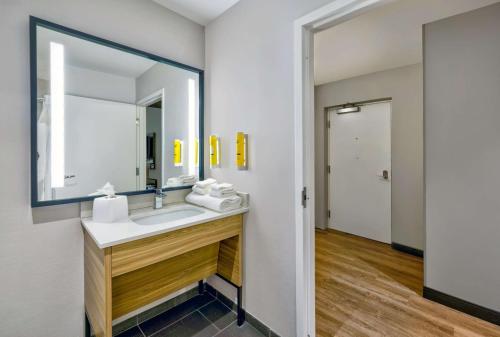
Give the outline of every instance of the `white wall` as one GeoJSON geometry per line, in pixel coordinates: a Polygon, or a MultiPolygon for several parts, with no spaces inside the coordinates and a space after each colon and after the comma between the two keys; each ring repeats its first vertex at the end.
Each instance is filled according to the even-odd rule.
{"type": "Polygon", "coordinates": [[[391,133],[392,147],[392,205],[391,209],[392,225],[392,242],[423,250],[424,242],[423,196],[423,68],[421,64],[416,64],[321,85],[315,87],[316,165],[316,226],[325,228],[328,220],[326,216],[327,185],[325,149],[325,140],[324,107],[365,100],[392,97],[392,129],[391,133]]]}
{"type": "Polygon", "coordinates": [[[425,286],[500,312],[500,177],[500,113],[500,3],[485,8],[425,25],[424,35],[425,137],[426,237],[425,286]]]}
{"type": "Polygon", "coordinates": [[[136,153],[136,105],[74,96],[65,95],[65,175],[75,175],[75,178],[65,180],[65,187],[56,189],[55,199],[75,198],[85,196],[95,192],[107,182],[111,183],[117,192],[135,191],[139,188],[136,182],[136,168],[137,164],[136,153]]]}
{"type": "Polygon", "coordinates": [[[83,241],[77,206],[67,205],[32,211],[30,207],[30,117],[29,94],[29,41],[28,16],[33,15],[89,33],[198,67],[204,68],[204,31],[203,27],[179,16],[150,1],[136,0],[80,0],[66,1],[44,0],[2,0],[0,4],[0,40],[3,46],[1,54],[0,100],[3,104],[0,113],[0,147],[2,155],[0,161],[0,273],[1,294],[0,298],[1,336],[31,337],[36,336],[69,337],[83,336],[83,241]],[[68,219],[43,223],[39,222],[65,218],[68,219]],[[33,221],[33,214],[38,214],[38,221],[33,221]]]}
{"type": "MultiPolygon", "coordinates": [[[[136,93],[135,82],[135,78],[130,77],[126,77],[94,70],[73,66],[66,64],[64,68],[65,70],[65,93],[67,94],[128,103],[136,103],[135,95],[136,93]]],[[[45,83],[50,86],[49,74],[45,70],[41,70],[38,75],[39,83],[45,83]]],[[[48,88],[45,92],[51,94],[48,88]]],[[[39,93],[44,91],[39,89],[39,93]]]]}
{"type": "Polygon", "coordinates": [[[66,94],[75,95],[106,100],[135,104],[135,79],[131,77],[125,77],[98,71],[66,65],[65,68],[66,74],[65,78],[66,94]]]}
{"type": "MultiPolygon", "coordinates": [[[[250,193],[251,212],[245,217],[244,268],[244,298],[246,310],[284,337],[295,336],[295,238],[294,193],[293,62],[293,21],[330,1],[323,0],[242,0],[206,27],[206,40],[207,89],[206,134],[217,133],[221,138],[222,152],[220,169],[209,170],[208,174],[218,179],[234,183],[238,189],[250,193]],[[249,133],[249,171],[238,171],[235,166],[234,157],[235,149],[234,140],[237,130],[249,133]]],[[[227,294],[234,296],[232,290],[228,289],[227,294]]]]}

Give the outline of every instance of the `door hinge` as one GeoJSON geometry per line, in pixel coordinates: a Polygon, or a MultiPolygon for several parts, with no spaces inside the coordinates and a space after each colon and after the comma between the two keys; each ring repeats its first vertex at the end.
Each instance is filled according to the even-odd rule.
{"type": "Polygon", "coordinates": [[[331,124],[329,120],[327,122],[327,128],[330,128],[331,126],[331,124]]]}
{"type": "Polygon", "coordinates": [[[331,172],[331,166],[329,165],[327,165],[327,173],[330,174],[331,172]]]}
{"type": "Polygon", "coordinates": [[[331,212],[329,209],[327,212],[327,217],[330,218],[331,218],[331,212]]]}
{"type": "Polygon", "coordinates": [[[136,167],[136,176],[139,176],[140,175],[140,171],[139,167],[136,167]]]}
{"type": "Polygon", "coordinates": [[[302,204],[303,208],[306,208],[307,206],[307,189],[305,186],[302,191],[302,204]]]}

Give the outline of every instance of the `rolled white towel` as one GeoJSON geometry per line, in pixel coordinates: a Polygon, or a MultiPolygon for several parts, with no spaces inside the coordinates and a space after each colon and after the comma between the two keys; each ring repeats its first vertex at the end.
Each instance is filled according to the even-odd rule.
{"type": "Polygon", "coordinates": [[[212,178],[208,178],[208,179],[201,181],[196,182],[195,185],[199,187],[204,189],[216,183],[216,180],[212,178]]]}
{"type": "Polygon", "coordinates": [[[232,196],[236,195],[236,191],[235,190],[231,188],[232,189],[227,189],[219,190],[211,189],[210,192],[210,196],[212,196],[218,198],[223,198],[232,196]]]}
{"type": "Polygon", "coordinates": [[[225,212],[237,209],[241,207],[241,198],[238,196],[233,196],[226,198],[216,198],[209,195],[202,195],[195,193],[191,193],[186,196],[186,201],[193,204],[211,209],[220,212],[225,212]]]}
{"type": "Polygon", "coordinates": [[[226,190],[233,189],[233,184],[227,183],[216,183],[212,185],[211,184],[211,189],[214,190],[226,190]]]}
{"type": "Polygon", "coordinates": [[[192,188],[193,192],[201,195],[205,195],[210,193],[210,189],[209,187],[205,188],[202,188],[196,185],[195,184],[192,188]]]}

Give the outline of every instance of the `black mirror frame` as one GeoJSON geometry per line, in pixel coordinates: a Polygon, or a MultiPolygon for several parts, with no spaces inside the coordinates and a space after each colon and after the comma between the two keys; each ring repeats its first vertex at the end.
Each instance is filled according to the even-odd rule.
{"type": "MultiPolygon", "coordinates": [[[[31,207],[38,207],[74,203],[92,200],[98,196],[88,196],[75,198],[41,201],[38,200],[37,170],[37,27],[43,27],[69,35],[116,49],[150,59],[154,61],[162,63],[193,72],[198,74],[199,78],[199,177],[201,181],[204,177],[204,71],[200,69],[130,47],[85,33],[32,16],[29,17],[30,35],[30,82],[31,116],[31,207]]],[[[152,193],[155,190],[143,190],[136,191],[116,193],[122,195],[136,195],[152,193]]],[[[187,189],[191,189],[193,185],[186,185],[186,186],[163,188],[162,191],[169,191],[187,189]]]]}

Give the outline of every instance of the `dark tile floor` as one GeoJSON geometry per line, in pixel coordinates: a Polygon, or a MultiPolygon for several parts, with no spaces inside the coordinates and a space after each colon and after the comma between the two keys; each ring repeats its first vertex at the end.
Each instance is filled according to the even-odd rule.
{"type": "Polygon", "coordinates": [[[134,327],[120,334],[115,337],[147,337],[151,336],[158,337],[263,337],[265,336],[248,323],[238,327],[236,321],[236,314],[227,306],[207,292],[203,294],[195,296],[189,300],[134,327]]]}

